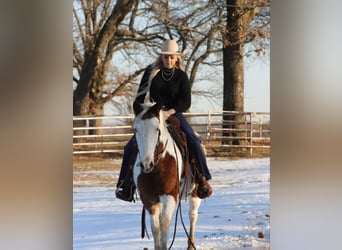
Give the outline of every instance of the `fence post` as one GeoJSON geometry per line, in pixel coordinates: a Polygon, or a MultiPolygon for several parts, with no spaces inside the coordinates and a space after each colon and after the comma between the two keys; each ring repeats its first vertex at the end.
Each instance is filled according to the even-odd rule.
{"type": "Polygon", "coordinates": [[[211,141],[211,132],[210,134],[211,128],[211,114],[209,110],[208,112],[208,117],[207,124],[208,122],[207,129],[207,139],[209,145],[211,141]]]}
{"type": "Polygon", "coordinates": [[[250,154],[252,157],[253,151],[253,129],[252,114],[254,113],[250,113],[249,119],[250,121],[250,154]]]}

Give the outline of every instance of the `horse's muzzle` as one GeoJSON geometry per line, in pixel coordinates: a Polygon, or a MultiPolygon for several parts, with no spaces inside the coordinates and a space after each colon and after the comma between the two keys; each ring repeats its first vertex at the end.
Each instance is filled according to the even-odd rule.
{"type": "Polygon", "coordinates": [[[146,167],[143,163],[144,162],[140,162],[140,164],[139,164],[142,170],[142,172],[147,173],[151,173],[154,169],[156,165],[155,166],[154,162],[150,161],[147,165],[146,163],[146,167]]]}

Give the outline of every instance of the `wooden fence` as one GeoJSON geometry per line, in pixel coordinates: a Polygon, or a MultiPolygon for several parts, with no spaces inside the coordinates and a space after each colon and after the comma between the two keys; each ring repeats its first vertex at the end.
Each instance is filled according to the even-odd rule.
{"type": "MultiPolygon", "coordinates": [[[[270,114],[265,112],[244,112],[222,111],[210,111],[206,113],[184,113],[190,124],[199,135],[203,143],[207,149],[218,149],[222,150],[234,148],[240,148],[249,149],[249,152],[252,156],[254,148],[270,148],[270,114]]],[[[130,115],[102,116],[81,116],[73,117],[74,124],[73,131],[73,154],[92,154],[111,153],[122,154],[124,147],[133,134],[131,126],[134,117],[131,113],[130,115]],[[91,126],[91,124],[95,124],[94,120],[97,120],[96,124],[102,125],[91,126]],[[82,126],[75,126],[76,123],[82,124],[82,126]]]]}

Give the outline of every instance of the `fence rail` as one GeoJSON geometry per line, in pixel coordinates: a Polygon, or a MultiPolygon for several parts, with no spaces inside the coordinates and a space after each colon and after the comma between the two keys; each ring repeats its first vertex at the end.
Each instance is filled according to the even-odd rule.
{"type": "MultiPolygon", "coordinates": [[[[207,149],[216,149],[243,148],[247,148],[252,156],[254,148],[270,148],[270,114],[266,112],[245,112],[223,111],[210,111],[206,113],[183,113],[189,123],[201,138],[202,142],[207,149]]],[[[73,117],[74,126],[73,127],[73,154],[115,153],[122,154],[124,147],[133,134],[131,125],[135,116],[131,115],[107,116],[77,116],[73,117]]]]}

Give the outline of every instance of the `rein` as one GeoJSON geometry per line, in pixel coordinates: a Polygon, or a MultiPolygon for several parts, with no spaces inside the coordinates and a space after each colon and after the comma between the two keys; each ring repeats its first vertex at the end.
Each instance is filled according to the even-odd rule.
{"type": "Polygon", "coordinates": [[[164,147],[159,152],[158,148],[159,150],[160,138],[159,140],[160,136],[160,131],[159,134],[157,144],[155,148],[154,155],[154,169],[158,164],[159,162],[162,157],[162,155],[165,151],[167,146],[168,140],[166,140],[164,147]]]}
{"type": "MultiPolygon", "coordinates": [[[[176,212],[175,223],[174,227],[174,231],[172,241],[168,249],[169,250],[170,250],[175,240],[176,234],[178,217],[178,213],[180,213],[180,216],[183,228],[187,236],[188,240],[188,242],[190,242],[194,250],[196,250],[196,248],[190,239],[190,237],[185,225],[183,218],[181,206],[181,199],[185,190],[186,186],[186,182],[188,179],[189,178],[185,178],[185,179],[182,190],[181,191],[179,194],[179,200],[176,212]]],[[[176,157],[177,165],[178,167],[179,160],[178,161],[178,156],[176,152],[176,144],[173,140],[173,144],[176,157]]],[[[177,178],[179,175],[178,168],[177,166],[177,178]]],[[[180,187],[180,183],[178,183],[179,188],[180,187]]]]}

